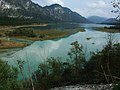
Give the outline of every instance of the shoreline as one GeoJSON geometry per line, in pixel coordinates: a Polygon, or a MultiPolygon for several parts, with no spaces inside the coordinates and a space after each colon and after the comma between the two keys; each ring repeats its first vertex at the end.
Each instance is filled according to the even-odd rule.
{"type": "MultiPolygon", "coordinates": [[[[2,38],[0,36],[0,54],[6,54],[7,57],[9,53],[13,53],[11,52],[15,50],[12,49],[19,49],[15,51],[19,51],[20,49],[32,44],[32,43],[36,41],[51,40],[56,40],[60,38],[63,38],[69,36],[78,32],[85,32],[85,30],[80,28],[70,28],[72,29],[67,29],[63,31],[59,30],[51,30],[53,29],[49,30],[42,30],[44,31],[40,30],[34,30],[33,28],[33,31],[39,35],[40,34],[42,34],[46,36],[41,38],[39,37],[30,37],[22,36],[6,37],[6,36],[2,38]]],[[[15,30],[16,27],[5,27],[4,29],[3,27],[1,32],[0,30],[0,33],[4,34],[4,33],[8,31],[12,31],[15,30]]],[[[23,27],[23,28],[25,27],[21,26],[17,28],[23,27]]],[[[0,29],[1,30],[1,28],[0,29]]]]}
{"type": "Polygon", "coordinates": [[[33,24],[31,25],[27,25],[15,26],[15,28],[19,28],[26,27],[31,27],[42,26],[40,27],[48,26],[48,24],[33,24]]]}

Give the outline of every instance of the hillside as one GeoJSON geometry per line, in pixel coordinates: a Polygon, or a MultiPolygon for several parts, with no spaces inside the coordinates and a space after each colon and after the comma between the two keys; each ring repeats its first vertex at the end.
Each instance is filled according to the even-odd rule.
{"type": "Polygon", "coordinates": [[[39,5],[34,3],[30,0],[0,0],[0,17],[16,18],[22,18],[26,19],[35,20],[41,22],[73,22],[84,23],[88,23],[89,21],[85,18],[83,17],[79,14],[75,12],[74,12],[68,8],[64,7],[62,7],[62,6],[58,4],[54,4],[49,6],[42,7],[39,5]]]}

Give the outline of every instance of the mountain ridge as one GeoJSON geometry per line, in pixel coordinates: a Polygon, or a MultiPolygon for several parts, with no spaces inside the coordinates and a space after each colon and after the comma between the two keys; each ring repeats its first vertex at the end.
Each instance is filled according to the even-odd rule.
{"type": "Polygon", "coordinates": [[[109,18],[97,16],[89,16],[87,19],[92,22],[95,23],[102,23],[104,21],[108,19],[109,18]]]}
{"type": "Polygon", "coordinates": [[[102,24],[117,24],[118,22],[119,21],[115,18],[110,18],[102,22],[102,24]]]}
{"type": "Polygon", "coordinates": [[[0,0],[0,16],[8,17],[13,18],[25,18],[34,19],[38,19],[42,21],[55,22],[73,22],[84,23],[88,23],[89,21],[85,18],[79,14],[75,12],[74,12],[68,8],[64,7],[60,6],[62,5],[56,4],[55,4],[48,6],[43,7],[35,3],[30,0],[0,0]]]}

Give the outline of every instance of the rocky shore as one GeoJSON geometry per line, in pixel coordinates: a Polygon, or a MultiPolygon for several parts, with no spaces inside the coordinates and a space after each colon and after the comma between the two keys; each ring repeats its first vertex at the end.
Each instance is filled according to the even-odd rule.
{"type": "Polygon", "coordinates": [[[49,89],[52,90],[112,90],[113,89],[113,85],[112,84],[108,84],[104,85],[102,84],[100,85],[79,85],[71,86],[67,86],[55,88],[49,89]]]}

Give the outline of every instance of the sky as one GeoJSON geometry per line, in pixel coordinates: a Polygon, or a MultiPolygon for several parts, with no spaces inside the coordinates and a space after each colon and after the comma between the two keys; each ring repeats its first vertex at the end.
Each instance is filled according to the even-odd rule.
{"type": "Polygon", "coordinates": [[[85,17],[92,16],[100,16],[104,17],[111,18],[115,17],[115,14],[110,11],[114,9],[113,8],[111,4],[111,1],[113,0],[31,0],[34,2],[42,6],[44,6],[54,4],[56,3],[62,5],[62,6],[70,8],[71,10],[76,12],[85,17]]]}

